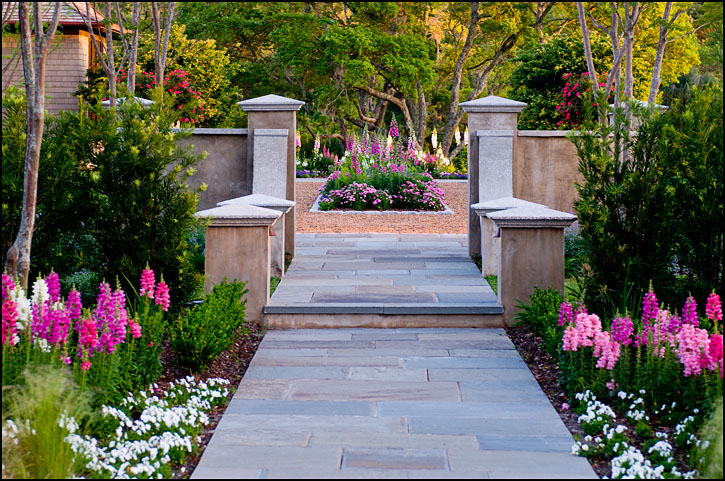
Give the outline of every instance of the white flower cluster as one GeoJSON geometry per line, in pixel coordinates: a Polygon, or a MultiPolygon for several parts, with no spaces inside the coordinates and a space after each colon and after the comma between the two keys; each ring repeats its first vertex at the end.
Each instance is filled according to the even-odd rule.
{"type": "Polygon", "coordinates": [[[616,419],[616,414],[608,405],[604,404],[597,400],[587,403],[586,413],[579,416],[578,421],[581,425],[583,423],[600,422],[605,422],[616,419]]]}
{"type": "MultiPolygon", "coordinates": [[[[675,426],[674,436],[675,440],[680,446],[684,445],[689,447],[694,446],[700,446],[700,441],[694,433],[695,427],[695,420],[694,416],[690,415],[683,419],[683,421],[675,426]]],[[[696,409],[693,413],[697,414],[696,409]]]]}
{"type": "Polygon", "coordinates": [[[634,478],[639,479],[664,479],[665,466],[661,466],[653,467],[649,460],[647,460],[637,448],[633,446],[629,446],[625,452],[611,459],[612,479],[634,478]]]}
{"type": "Polygon", "coordinates": [[[160,396],[143,391],[135,396],[130,394],[121,401],[121,409],[103,405],[103,414],[116,420],[115,438],[104,443],[95,438],[76,434],[77,425],[72,418],[62,417],[59,423],[71,433],[65,438],[75,452],[84,456],[87,461],[86,468],[98,475],[114,478],[161,477],[176,454],[193,451],[194,434],[201,426],[209,423],[207,412],[228,394],[228,381],[223,379],[211,379],[206,382],[198,382],[191,376],[171,384],[163,394],[156,384],[148,387],[149,392],[160,392],[160,396]],[[136,417],[131,414],[141,411],[136,417]]]}
{"type": "Polygon", "coordinates": [[[636,422],[642,420],[649,421],[650,419],[646,413],[644,407],[644,401],[642,397],[639,397],[630,404],[625,416],[629,419],[636,422]]]}

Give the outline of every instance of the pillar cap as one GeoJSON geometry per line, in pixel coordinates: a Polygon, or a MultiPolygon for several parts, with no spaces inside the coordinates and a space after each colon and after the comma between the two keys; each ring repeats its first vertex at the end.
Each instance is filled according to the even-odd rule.
{"type": "Polygon", "coordinates": [[[498,113],[519,113],[528,105],[525,103],[492,95],[486,97],[461,103],[459,105],[465,112],[498,113]]]}
{"type": "Polygon", "coordinates": [[[539,207],[546,208],[546,206],[510,196],[481,202],[471,205],[471,209],[475,211],[480,216],[485,216],[489,213],[507,209],[522,207],[539,207]]]}
{"type": "Polygon", "coordinates": [[[206,218],[211,219],[210,227],[216,227],[253,226],[270,226],[283,214],[278,211],[250,205],[243,203],[234,203],[200,211],[194,215],[198,218],[206,218]]]}
{"type": "Polygon", "coordinates": [[[295,205],[294,201],[284,199],[263,194],[253,194],[246,196],[230,199],[217,203],[217,206],[231,205],[239,203],[274,210],[283,213],[289,212],[295,205]]]}
{"type": "Polygon", "coordinates": [[[269,94],[264,96],[241,101],[237,103],[244,111],[298,111],[305,103],[305,102],[273,94],[269,94]]]}
{"type": "Polygon", "coordinates": [[[503,228],[565,228],[572,224],[577,218],[575,215],[565,212],[555,210],[539,205],[537,206],[531,206],[517,207],[488,213],[487,217],[491,219],[498,227],[503,228]]]}

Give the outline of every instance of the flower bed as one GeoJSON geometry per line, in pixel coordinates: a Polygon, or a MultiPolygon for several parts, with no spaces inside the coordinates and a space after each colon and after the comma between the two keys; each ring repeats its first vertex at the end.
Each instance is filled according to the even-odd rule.
{"type": "Polygon", "coordinates": [[[333,171],[321,189],[319,206],[321,210],[343,209],[364,210],[415,210],[440,211],[444,209],[444,192],[426,169],[430,161],[415,150],[413,140],[409,139],[405,147],[398,136],[397,127],[393,121],[387,140],[377,135],[369,135],[365,130],[360,138],[354,136],[349,138],[346,152],[342,159],[333,161],[333,171]]]}
{"type": "Polygon", "coordinates": [[[710,430],[700,431],[705,422],[723,425],[721,420],[707,421],[715,407],[722,404],[722,383],[723,363],[721,327],[722,311],[719,296],[711,294],[707,301],[704,318],[698,318],[695,300],[691,297],[687,299],[680,314],[661,308],[654,292],[644,295],[641,319],[619,316],[609,322],[587,312],[586,307],[560,302],[557,319],[554,291],[541,291],[537,289],[521,318],[531,329],[544,338],[542,346],[558,359],[565,401],[560,407],[566,411],[571,406],[579,415],[578,421],[585,433],[572,448],[573,453],[589,458],[595,465],[605,461],[611,466],[611,478],[691,477],[704,468],[703,459],[712,457],[710,430]]]}

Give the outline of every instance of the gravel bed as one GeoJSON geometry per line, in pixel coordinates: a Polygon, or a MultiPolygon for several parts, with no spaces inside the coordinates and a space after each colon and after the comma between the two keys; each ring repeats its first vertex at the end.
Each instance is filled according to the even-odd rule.
{"type": "Polygon", "coordinates": [[[301,233],[366,233],[370,232],[389,233],[433,233],[466,234],[468,230],[468,187],[466,181],[444,182],[439,183],[440,188],[445,191],[445,202],[455,214],[451,215],[433,215],[417,214],[386,216],[382,219],[378,216],[359,214],[314,213],[310,211],[324,182],[320,181],[315,182],[304,178],[305,182],[296,182],[296,232],[301,233]]]}

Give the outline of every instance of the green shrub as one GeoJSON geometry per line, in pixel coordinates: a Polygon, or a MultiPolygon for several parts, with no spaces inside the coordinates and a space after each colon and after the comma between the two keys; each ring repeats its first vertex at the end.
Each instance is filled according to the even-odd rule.
{"type": "MultiPolygon", "coordinates": [[[[31,276],[54,269],[68,287],[75,282],[80,289],[85,282],[94,292],[98,285],[83,281],[120,278],[126,291],[131,286],[127,279],[138,279],[144,265],[164,273],[175,306],[180,306],[197,292],[203,281],[198,254],[192,247],[192,234],[200,223],[194,217],[198,196],[185,184],[199,158],[177,146],[177,140],[186,134],[171,132],[172,116],[159,97],[152,107],[144,108],[133,102],[125,102],[114,117],[97,105],[82,104],[82,111],[75,113],[63,112],[55,117],[49,117],[41,151],[36,221],[31,256],[31,276]]],[[[2,251],[3,259],[16,234],[22,205],[25,114],[23,96],[17,91],[3,97],[3,208],[2,251]]],[[[93,295],[83,291],[85,301],[90,301],[93,295]]]]}
{"type": "Polygon", "coordinates": [[[717,403],[710,419],[704,424],[700,433],[700,438],[702,442],[696,452],[696,460],[695,465],[697,466],[700,476],[707,479],[723,479],[723,401],[721,397],[717,403]]]}
{"type": "Polygon", "coordinates": [[[561,304],[564,300],[559,291],[550,286],[547,290],[542,290],[537,286],[535,286],[534,293],[531,295],[528,306],[520,300],[517,307],[522,310],[514,317],[519,321],[516,325],[525,324],[528,326],[532,333],[544,339],[544,348],[550,355],[555,356],[557,355],[563,331],[562,327],[558,326],[559,312],[561,304]]]}
{"type": "Polygon", "coordinates": [[[227,283],[226,279],[219,285],[215,286],[210,294],[206,296],[202,304],[197,305],[191,310],[184,310],[170,329],[170,344],[177,357],[178,366],[195,373],[203,371],[209,363],[230,346],[236,340],[237,336],[246,332],[244,322],[246,303],[242,298],[248,291],[244,288],[246,284],[237,282],[227,283]]]}
{"type": "Polygon", "coordinates": [[[585,250],[582,266],[587,305],[605,317],[612,317],[618,310],[636,316],[640,298],[651,284],[665,304],[676,305],[691,291],[701,307],[712,288],[722,289],[723,248],[722,89],[716,85],[703,89],[694,89],[689,103],[679,103],[663,115],[629,106],[640,125],[637,130],[631,129],[626,114],[619,108],[611,124],[603,125],[591,117],[579,134],[570,137],[577,149],[583,182],[577,185],[579,196],[576,209],[585,250]]]}
{"type": "MultiPolygon", "coordinates": [[[[31,479],[69,479],[80,473],[82,461],[64,440],[69,431],[58,422],[72,417],[79,421],[87,414],[88,403],[75,384],[67,367],[42,366],[24,370],[25,383],[20,387],[13,388],[7,397],[8,411],[3,409],[3,438],[2,443],[3,477],[31,479]]],[[[2,395],[4,408],[6,403],[6,392],[2,395]]]]}

